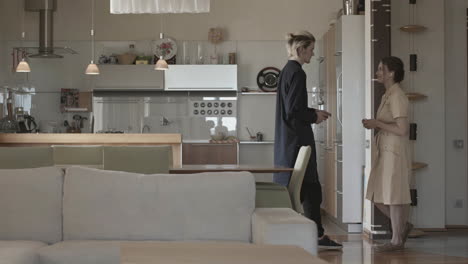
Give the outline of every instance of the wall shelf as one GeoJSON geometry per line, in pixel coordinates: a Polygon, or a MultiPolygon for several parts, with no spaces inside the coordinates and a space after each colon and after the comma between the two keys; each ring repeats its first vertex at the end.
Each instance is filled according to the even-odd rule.
{"type": "Polygon", "coordinates": [[[412,170],[416,170],[424,168],[428,166],[428,164],[420,162],[413,162],[412,165],[412,170]]]}
{"type": "Polygon", "coordinates": [[[416,101],[421,100],[427,98],[427,95],[426,95],[419,93],[408,92],[407,94],[406,92],[406,95],[410,101],[416,101]]]}
{"type": "Polygon", "coordinates": [[[274,92],[241,92],[242,95],[275,95],[278,93],[274,92]]]}

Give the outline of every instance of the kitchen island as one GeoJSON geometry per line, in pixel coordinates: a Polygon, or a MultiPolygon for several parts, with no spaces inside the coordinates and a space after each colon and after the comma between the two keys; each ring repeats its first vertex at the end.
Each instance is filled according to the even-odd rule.
{"type": "Polygon", "coordinates": [[[90,134],[52,133],[20,134],[0,133],[0,147],[38,146],[57,145],[91,145],[140,146],[169,145],[172,147],[173,161],[173,166],[181,166],[182,148],[181,149],[182,138],[182,134],[90,134]]]}

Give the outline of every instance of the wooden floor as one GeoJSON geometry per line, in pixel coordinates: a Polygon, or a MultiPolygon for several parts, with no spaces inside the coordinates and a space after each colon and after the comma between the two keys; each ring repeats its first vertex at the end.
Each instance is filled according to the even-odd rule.
{"type": "Polygon", "coordinates": [[[426,233],[425,236],[408,240],[406,249],[402,251],[390,253],[376,253],[372,250],[372,246],[377,243],[382,243],[388,241],[370,241],[359,234],[353,234],[349,235],[328,223],[325,226],[326,232],[334,239],[343,243],[344,247],[342,251],[319,251],[319,257],[328,262],[337,264],[344,263],[350,264],[361,263],[369,264],[373,263],[386,264],[402,264],[406,263],[417,264],[432,264],[453,263],[455,264],[468,263],[468,230],[451,230],[447,232],[438,232],[426,233]]]}

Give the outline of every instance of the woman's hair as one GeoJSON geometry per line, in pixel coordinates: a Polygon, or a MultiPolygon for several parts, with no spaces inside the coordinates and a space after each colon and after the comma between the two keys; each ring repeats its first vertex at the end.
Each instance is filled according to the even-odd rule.
{"type": "Polygon", "coordinates": [[[293,33],[288,33],[286,37],[287,41],[286,47],[288,54],[288,58],[298,57],[298,49],[302,47],[304,49],[308,47],[313,43],[315,43],[315,38],[310,32],[306,31],[299,31],[301,32],[293,33]]]}
{"type": "Polygon", "coordinates": [[[391,56],[382,58],[380,62],[387,67],[389,71],[394,72],[393,78],[394,82],[399,83],[403,81],[405,73],[404,69],[404,65],[401,59],[397,57],[391,56]]]}

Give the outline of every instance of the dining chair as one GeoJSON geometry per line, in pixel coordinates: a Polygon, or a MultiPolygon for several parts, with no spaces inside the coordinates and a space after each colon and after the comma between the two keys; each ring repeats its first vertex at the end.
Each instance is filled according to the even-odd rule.
{"type": "Polygon", "coordinates": [[[295,211],[302,214],[304,213],[302,204],[300,200],[300,196],[301,188],[304,177],[311,153],[311,146],[302,146],[299,151],[289,183],[287,188],[279,184],[271,182],[257,182],[256,187],[259,198],[257,201],[257,207],[287,207],[284,205],[290,204],[295,211]],[[290,200],[288,204],[284,199],[286,191],[290,200]],[[266,195],[267,192],[270,195],[266,195]]]}

